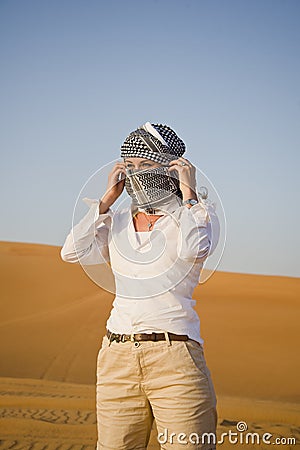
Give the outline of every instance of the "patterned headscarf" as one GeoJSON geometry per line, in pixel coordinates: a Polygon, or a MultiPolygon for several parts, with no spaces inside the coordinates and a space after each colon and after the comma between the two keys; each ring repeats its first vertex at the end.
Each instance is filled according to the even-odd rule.
{"type": "Polygon", "coordinates": [[[129,134],[129,135],[125,140],[121,147],[121,157],[125,158],[128,157],[136,157],[145,158],[160,163],[167,163],[174,159],[176,159],[184,154],[185,150],[185,144],[169,126],[160,124],[151,124],[147,122],[136,130],[129,134]]]}

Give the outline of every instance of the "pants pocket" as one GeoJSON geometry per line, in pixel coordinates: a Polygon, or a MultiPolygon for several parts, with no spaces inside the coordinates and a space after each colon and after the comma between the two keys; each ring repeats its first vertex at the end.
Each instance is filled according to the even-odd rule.
{"type": "Polygon", "coordinates": [[[207,378],[209,378],[209,372],[207,367],[203,349],[203,347],[196,342],[192,341],[193,340],[189,340],[183,342],[186,355],[190,362],[193,366],[195,368],[201,372],[201,374],[207,378]]]}
{"type": "Polygon", "coordinates": [[[101,347],[98,353],[97,360],[97,367],[100,359],[105,350],[109,347],[109,340],[107,336],[105,334],[102,339],[102,342],[101,347]]]}
{"type": "Polygon", "coordinates": [[[211,397],[212,405],[216,409],[217,400],[215,391],[209,368],[207,367],[203,349],[203,347],[192,341],[185,341],[185,351],[188,358],[194,369],[196,369],[206,381],[208,385],[211,397]]]}

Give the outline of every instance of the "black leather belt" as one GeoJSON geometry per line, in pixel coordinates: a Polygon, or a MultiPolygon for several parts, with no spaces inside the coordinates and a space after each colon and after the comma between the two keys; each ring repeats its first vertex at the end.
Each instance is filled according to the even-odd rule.
{"type": "MultiPolygon", "coordinates": [[[[159,341],[166,340],[165,333],[139,333],[131,335],[122,334],[118,334],[111,332],[108,329],[106,335],[110,341],[110,342],[114,341],[119,342],[124,342],[133,340],[134,342],[139,341],[159,341]]],[[[190,339],[187,335],[179,335],[168,332],[168,336],[171,341],[186,341],[190,339]]]]}

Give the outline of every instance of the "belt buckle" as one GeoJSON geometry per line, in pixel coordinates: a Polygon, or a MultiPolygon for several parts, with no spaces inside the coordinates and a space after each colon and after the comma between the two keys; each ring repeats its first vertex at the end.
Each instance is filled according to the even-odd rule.
{"type": "Polygon", "coordinates": [[[123,343],[126,341],[126,336],[127,335],[123,334],[122,333],[120,341],[123,343]]]}
{"type": "Polygon", "coordinates": [[[113,332],[113,339],[111,340],[115,340],[118,344],[120,341],[120,334],[114,334],[113,332]]]}

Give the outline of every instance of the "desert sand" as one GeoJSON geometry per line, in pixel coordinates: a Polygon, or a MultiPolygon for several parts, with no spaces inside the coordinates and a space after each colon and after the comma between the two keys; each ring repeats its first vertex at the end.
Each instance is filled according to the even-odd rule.
{"type": "MultiPolygon", "coordinates": [[[[95,371],[96,359],[113,299],[113,295],[101,289],[89,279],[80,266],[66,263],[61,260],[59,247],[36,244],[0,242],[1,284],[0,347],[0,441],[0,449],[62,449],[94,449],[96,440],[95,401],[95,371]]],[[[197,300],[196,308],[201,320],[201,333],[203,337],[206,359],[212,375],[218,399],[218,437],[223,432],[236,431],[236,424],[241,421],[247,422],[248,430],[262,434],[267,432],[273,435],[272,440],[281,435],[284,439],[295,437],[299,442],[295,445],[282,445],[286,448],[300,448],[299,329],[300,295],[300,279],[296,278],[216,272],[209,281],[196,287],[193,298],[197,300]]],[[[154,426],[148,449],[159,449],[154,426]]],[[[258,445],[234,445],[235,448],[270,448],[266,443],[258,445]]],[[[226,441],[218,447],[225,449],[234,446],[226,441]]]]}

